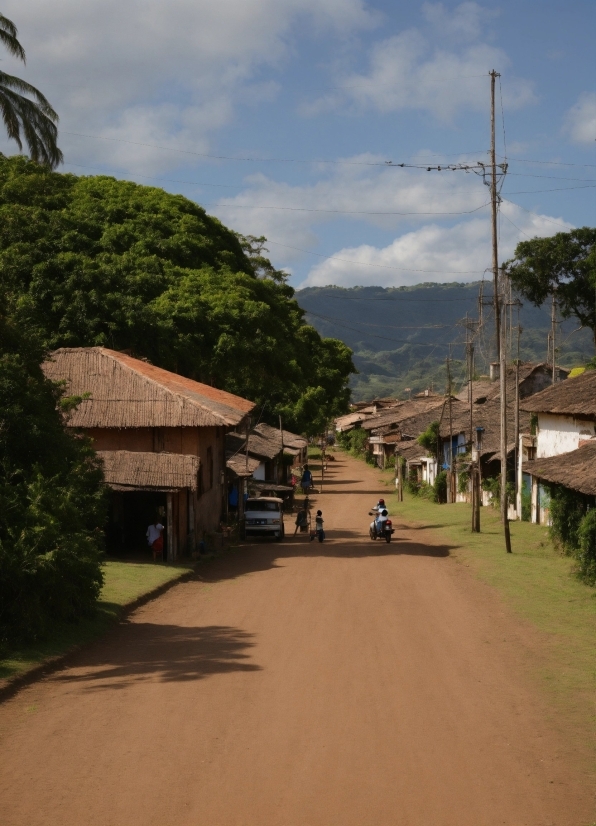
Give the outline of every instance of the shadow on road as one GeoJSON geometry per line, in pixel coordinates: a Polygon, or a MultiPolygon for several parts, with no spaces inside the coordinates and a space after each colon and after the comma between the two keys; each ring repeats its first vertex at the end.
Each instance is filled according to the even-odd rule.
{"type": "Polygon", "coordinates": [[[250,657],[249,650],[254,644],[252,634],[237,628],[224,626],[186,627],[145,623],[124,623],[108,640],[108,644],[96,646],[77,656],[76,665],[54,675],[52,680],[70,684],[88,684],[89,690],[120,689],[149,678],[157,678],[163,682],[176,682],[191,681],[222,673],[260,671],[262,667],[247,661],[250,657]],[[115,635],[120,636],[119,645],[115,635]]]}

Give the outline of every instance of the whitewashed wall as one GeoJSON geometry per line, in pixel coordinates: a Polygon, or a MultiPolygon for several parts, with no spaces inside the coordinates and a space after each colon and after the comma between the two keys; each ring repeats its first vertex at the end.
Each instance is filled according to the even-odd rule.
{"type": "Polygon", "coordinates": [[[596,429],[593,421],[577,419],[572,417],[553,414],[538,414],[537,447],[536,458],[545,458],[572,451],[578,448],[580,439],[584,439],[596,435],[596,429]]]}

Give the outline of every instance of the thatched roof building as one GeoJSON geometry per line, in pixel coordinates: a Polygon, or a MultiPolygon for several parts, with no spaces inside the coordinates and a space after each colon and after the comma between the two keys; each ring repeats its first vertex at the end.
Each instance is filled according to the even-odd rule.
{"type": "Polygon", "coordinates": [[[523,410],[534,413],[546,413],[590,419],[596,419],[596,370],[588,370],[582,374],[552,386],[525,400],[521,406],[523,410]]]}
{"type": "Polygon", "coordinates": [[[191,380],[122,353],[101,347],[86,348],[62,348],[53,352],[43,369],[48,378],[66,383],[66,394],[84,397],[68,421],[71,426],[86,428],[116,428],[237,426],[254,407],[252,402],[213,387],[191,380]]]}
{"type": "MultiPolygon", "coordinates": [[[[538,459],[524,463],[523,471],[539,479],[560,485],[587,495],[596,496],[596,440],[590,440],[581,443],[579,448],[570,452],[561,454],[547,458],[538,459]]],[[[571,383],[576,380],[572,378],[571,383]]]]}
{"type": "Polygon", "coordinates": [[[199,457],[165,452],[159,453],[119,450],[117,451],[98,451],[97,455],[103,462],[105,480],[113,490],[127,491],[138,490],[173,492],[184,488],[196,492],[200,465],[199,457]]]}

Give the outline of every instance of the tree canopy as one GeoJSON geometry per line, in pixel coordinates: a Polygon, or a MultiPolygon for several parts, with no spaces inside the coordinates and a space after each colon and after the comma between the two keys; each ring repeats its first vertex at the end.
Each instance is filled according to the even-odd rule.
{"type": "Polygon", "coordinates": [[[162,190],[104,176],[81,177],[55,173],[21,158],[0,158],[0,262],[8,311],[16,323],[34,332],[49,350],[62,346],[104,346],[146,357],[154,364],[254,400],[273,423],[280,413],[287,427],[314,434],[332,417],[346,411],[349,398],[348,379],[354,370],[349,349],[341,341],[321,338],[314,328],[306,324],[291,287],[263,255],[264,238],[240,238],[195,203],[162,190]]]}
{"type": "Polygon", "coordinates": [[[548,297],[555,295],[558,307],[563,317],[575,316],[583,326],[591,329],[596,343],[596,228],[583,227],[547,238],[537,238],[519,243],[515,251],[515,257],[504,265],[515,289],[536,306],[543,304],[548,297]]]}

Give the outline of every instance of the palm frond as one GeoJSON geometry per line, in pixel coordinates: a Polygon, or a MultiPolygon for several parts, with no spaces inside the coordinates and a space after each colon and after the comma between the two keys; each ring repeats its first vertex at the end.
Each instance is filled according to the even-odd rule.
{"type": "MultiPolygon", "coordinates": [[[[58,132],[57,127],[58,115],[43,94],[29,83],[19,78],[0,71],[0,115],[5,125],[8,136],[16,142],[21,151],[23,147],[23,137],[28,147],[31,159],[54,168],[63,161],[63,155],[57,145],[58,132]]],[[[17,38],[18,32],[13,22],[0,14],[0,43],[4,45],[11,54],[25,61],[25,52],[17,38]]]]}
{"type": "Polygon", "coordinates": [[[0,114],[3,120],[9,137],[15,140],[21,150],[22,148],[22,135],[28,147],[31,159],[54,168],[63,161],[63,155],[57,145],[58,130],[55,121],[58,117],[42,95],[41,97],[47,106],[41,107],[37,101],[26,97],[0,83],[0,114]]]}
{"type": "Polygon", "coordinates": [[[18,39],[18,32],[16,26],[7,18],[0,13],[0,43],[14,56],[26,63],[26,54],[18,39]]]}

